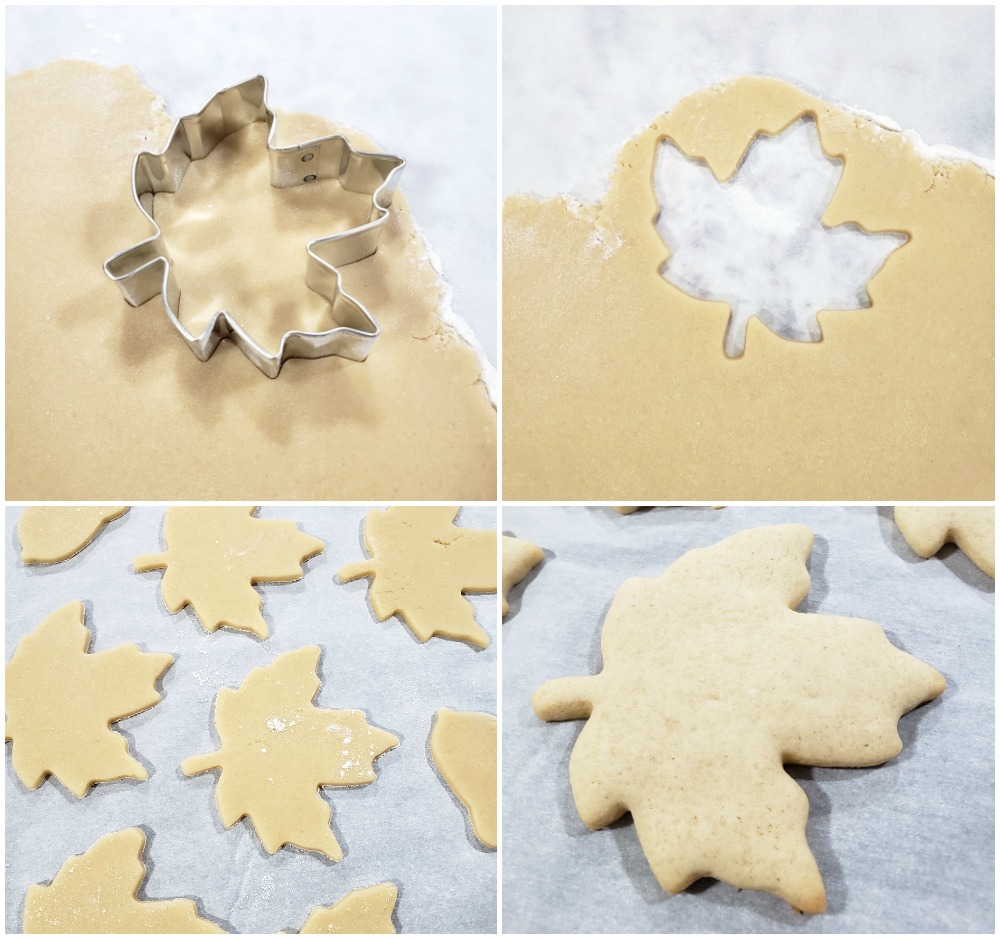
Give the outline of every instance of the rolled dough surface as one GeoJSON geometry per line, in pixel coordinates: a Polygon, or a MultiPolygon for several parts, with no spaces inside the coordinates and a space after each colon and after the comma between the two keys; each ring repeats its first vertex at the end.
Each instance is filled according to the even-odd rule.
{"type": "Polygon", "coordinates": [[[180,768],[189,777],[217,768],[221,770],[215,797],[221,821],[228,829],[248,815],[265,849],[272,855],[288,844],[341,861],[344,854],[331,829],[331,808],[318,793],[318,786],[365,786],[375,781],[374,760],[400,743],[394,735],[368,723],[363,711],[320,709],[311,704],[321,685],[317,672],[320,647],[308,646],[279,655],[269,666],[253,669],[237,690],[223,687],[216,697],[215,724],[222,744],[218,752],[187,758],[180,768]]]}
{"type": "Polygon", "coordinates": [[[478,712],[461,712],[443,708],[438,710],[430,738],[430,750],[436,766],[454,793],[467,808],[474,833],[481,843],[495,849],[497,844],[497,720],[495,716],[478,712]]]}
{"type": "Polygon", "coordinates": [[[570,198],[510,197],[504,204],[504,497],[513,499],[604,500],[992,500],[994,489],[994,178],[972,162],[932,162],[907,137],[773,78],[744,77],[692,94],[624,145],[602,202],[584,205],[570,198]],[[823,341],[811,344],[783,339],[752,318],[743,356],[729,359],[722,352],[729,305],[695,299],[664,280],[659,271],[670,254],[654,228],[659,208],[652,180],[659,141],[670,138],[688,158],[705,160],[720,181],[730,178],[757,134],[775,135],[804,115],[813,115],[824,153],[844,160],[841,178],[822,218],[827,226],[853,222],[868,231],[904,232],[910,237],[868,283],[870,309],[819,312],[823,341]]]}
{"type": "Polygon", "coordinates": [[[39,564],[56,563],[72,557],[89,544],[108,523],[128,512],[128,506],[28,506],[23,511],[17,527],[23,561],[27,564],[39,564]]]}
{"type": "Polygon", "coordinates": [[[508,593],[516,585],[535,567],[544,559],[544,553],[538,546],[531,542],[504,535],[502,539],[502,612],[505,617],[509,611],[508,593]]]}
{"type": "MultiPolygon", "coordinates": [[[[132,69],[63,60],[7,79],[6,495],[17,500],[128,499],[494,499],[496,492],[496,422],[474,350],[443,325],[437,307],[445,285],[435,271],[400,192],[376,256],[343,268],[343,286],[373,311],[383,331],[365,364],[334,357],[286,362],[278,379],[268,380],[228,341],[205,363],[198,361],[167,321],[160,299],[132,309],[102,271],[103,260],[151,234],[131,195],[131,162],[137,149],[162,147],[173,121],[132,69]],[[38,146],[56,128],[72,159],[38,159],[38,146]]],[[[335,183],[281,190],[260,187],[267,156],[253,128],[227,143],[172,196],[157,197],[153,212],[168,224],[168,247],[177,253],[182,320],[194,324],[223,300],[268,345],[287,328],[327,322],[321,299],[304,285],[307,239],[336,231],[356,208],[335,183]]],[[[279,145],[340,131],[362,149],[379,149],[364,135],[314,115],[281,114],[279,145]]]]}
{"type": "Polygon", "coordinates": [[[342,582],[371,576],[370,600],[377,618],[382,622],[398,612],[421,644],[436,636],[463,641],[482,649],[490,643],[489,635],[476,623],[472,606],[464,597],[463,593],[494,593],[497,589],[497,537],[494,531],[465,528],[454,524],[459,508],[443,506],[393,506],[384,511],[372,510],[365,518],[365,544],[372,558],[343,566],[337,574],[342,582]]]}
{"type": "Polygon", "coordinates": [[[263,599],[252,585],[262,582],[293,582],[302,578],[304,561],[322,552],[325,546],[321,540],[299,530],[294,521],[255,518],[257,507],[203,506],[175,506],[166,511],[164,525],[166,552],[136,557],[132,563],[137,573],[166,568],[161,584],[161,593],[167,609],[174,614],[187,605],[191,606],[203,627],[210,633],[225,625],[266,639],[270,632],[261,612],[263,599]]]}
{"type": "Polygon", "coordinates": [[[95,783],[127,779],[147,780],[146,768],[130,755],[128,739],[110,729],[112,723],[151,708],[162,699],[155,684],[174,662],[170,654],[141,652],[135,644],[123,644],[106,651],[89,653],[91,635],[84,625],[84,607],[80,601],[71,601],[45,618],[35,631],[19,641],[5,670],[6,740],[12,740],[11,761],[22,784],[36,790],[50,773],[79,798],[84,798],[95,783]]]}
{"type": "Polygon", "coordinates": [[[910,547],[923,558],[931,558],[948,542],[956,544],[976,566],[991,577],[995,577],[995,509],[991,507],[951,506],[897,506],[894,511],[895,521],[910,547]]]}
{"type": "Polygon", "coordinates": [[[189,899],[157,900],[139,900],[136,894],[147,874],[142,857],[145,846],[145,834],[141,828],[129,828],[102,837],[82,855],[68,858],[50,885],[35,885],[29,888],[25,906],[24,933],[94,933],[143,934],[152,933],[219,934],[227,931],[199,916],[194,902],[189,899]]]}
{"type": "Polygon", "coordinates": [[[356,889],[332,906],[319,908],[311,914],[301,929],[299,934],[395,934],[396,930],[392,918],[398,894],[395,884],[386,882],[370,887],[356,889]]]}

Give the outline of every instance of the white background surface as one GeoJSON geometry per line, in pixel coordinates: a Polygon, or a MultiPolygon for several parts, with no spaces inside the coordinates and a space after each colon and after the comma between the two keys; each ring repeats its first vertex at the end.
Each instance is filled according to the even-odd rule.
{"type": "Polygon", "coordinates": [[[507,507],[503,512],[502,530],[542,546],[546,559],[509,598],[511,612],[503,622],[503,923],[505,932],[600,932],[607,933],[992,932],[994,928],[995,611],[994,583],[952,545],[927,561],[917,557],[901,538],[888,509],[783,507],[657,508],[622,517],[609,508],[507,507]],[[805,918],[775,896],[705,880],[671,898],[654,879],[628,816],[603,831],[590,831],[577,815],[568,780],[568,756],[584,722],[544,723],[533,714],[529,697],[545,680],[600,671],[600,627],[619,585],[630,576],[654,577],[689,549],[708,546],[749,527],[792,521],[808,524],[816,535],[809,567],[813,585],[799,611],[873,619],[883,627],[892,643],[940,670],[949,686],[941,698],[904,716],[899,725],[904,751],[887,765],[866,769],[789,768],[810,799],[807,837],[828,891],[828,913],[805,918]]]}
{"type": "Polygon", "coordinates": [[[274,111],[306,111],[368,133],[383,149],[408,160],[401,184],[415,220],[442,261],[444,276],[454,290],[454,312],[469,324],[491,361],[496,364],[496,10],[492,7],[335,7],[331,6],[187,7],[35,7],[6,8],[6,70],[8,75],[61,58],[86,59],[110,66],[126,64],[136,67],[145,84],[161,96],[172,119],[197,111],[219,90],[261,73],[269,79],[269,103],[274,111]]]}
{"type": "Polygon", "coordinates": [[[789,80],[824,98],[892,117],[906,129],[915,129],[929,145],[951,145],[991,158],[994,151],[994,12],[992,7],[839,6],[709,7],[508,7],[503,14],[503,192],[548,195],[571,192],[584,199],[598,199],[620,145],[687,94],[722,80],[746,74],[765,74],[789,80]]]}
{"type": "MultiPolygon", "coordinates": [[[[265,641],[226,628],[207,634],[189,608],[169,615],[160,596],[161,571],[136,574],[130,567],[134,556],[161,551],[162,509],[136,508],[112,523],[76,557],[57,565],[26,567],[20,563],[15,527],[21,508],[6,509],[6,660],[20,637],[34,630],[43,618],[71,600],[83,600],[94,652],[133,642],[146,652],[169,652],[176,659],[161,681],[162,700],[150,710],[113,725],[128,738],[132,754],[148,769],[150,779],[100,783],[81,801],[51,778],[29,792],[13,772],[6,747],[6,931],[20,932],[26,887],[51,880],[68,856],[86,851],[100,836],[132,826],[143,826],[147,834],[146,864],[150,872],[139,897],[156,900],[184,896],[196,899],[200,912],[236,932],[298,931],[313,908],[333,904],[351,890],[391,879],[400,887],[396,921],[403,932],[496,932],[496,854],[475,841],[466,812],[437,774],[426,746],[437,708],[496,712],[496,595],[471,596],[477,620],[491,636],[491,646],[481,651],[459,642],[435,638],[422,646],[397,617],[377,624],[367,602],[368,578],[342,585],[333,578],[343,564],[365,558],[361,528],[365,508],[262,507],[260,517],[289,518],[326,544],[325,552],[306,562],[302,581],[259,586],[271,638],[265,641]],[[333,809],[332,827],[346,855],[338,864],[316,853],[287,848],[268,856],[247,819],[223,830],[215,803],[216,772],[185,778],[179,768],[184,758],[218,749],[213,721],[215,695],[221,686],[238,687],[251,668],[270,664],[278,654],[310,644],[322,647],[317,707],[364,709],[368,722],[396,734],[401,744],[375,761],[376,782],[360,788],[323,788],[319,791],[333,809]]],[[[467,506],[457,517],[460,526],[495,529],[496,509],[467,506]]]]}

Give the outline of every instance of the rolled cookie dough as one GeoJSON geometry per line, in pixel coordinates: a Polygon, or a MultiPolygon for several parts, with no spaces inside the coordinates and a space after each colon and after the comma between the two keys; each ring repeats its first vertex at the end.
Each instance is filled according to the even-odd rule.
{"type": "Polygon", "coordinates": [[[504,422],[503,465],[505,499],[634,501],[658,498],[748,500],[993,500],[994,486],[994,179],[972,163],[946,163],[923,156],[909,138],[776,79],[746,76],[693,94],[659,117],[623,147],[602,202],[587,206],[568,198],[511,197],[505,201],[503,241],[504,422]],[[866,230],[905,232],[910,236],[869,283],[870,309],[819,312],[823,341],[808,344],[783,339],[752,318],[743,357],[727,359],[722,348],[730,306],[693,298],[664,280],[659,271],[670,255],[654,226],[660,210],[652,181],[659,142],[668,137],[691,159],[703,159],[721,181],[731,177],[757,134],[775,135],[805,114],[813,115],[824,152],[844,160],[842,176],[822,219],[826,225],[854,222],[866,230]]]}
{"type": "Polygon", "coordinates": [[[434,636],[464,641],[481,648],[489,645],[489,636],[475,621],[472,605],[464,598],[463,593],[495,593],[497,588],[497,541],[496,532],[458,527],[453,523],[458,511],[457,507],[398,506],[382,511],[369,511],[365,521],[365,542],[372,559],[345,565],[337,574],[343,582],[372,576],[370,597],[373,610],[381,622],[398,612],[422,644],[434,636]]]}
{"type": "Polygon", "coordinates": [[[596,676],[555,679],[538,688],[531,702],[542,720],[588,719],[573,748],[568,769],[579,816],[591,829],[605,828],[629,811],[651,869],[665,891],[676,894],[701,877],[715,877],[737,888],[769,891],[803,912],[820,913],[827,907],[823,881],[806,839],[808,799],[782,764],[837,767],[877,766],[896,756],[903,747],[896,726],[901,715],[944,692],[945,681],[933,668],[892,646],[878,624],[859,619],[793,612],[810,591],[806,565],[813,543],[812,531],[801,525],[780,525],[746,530],[707,548],[689,551],[656,578],[630,578],[618,590],[601,630],[602,671],[596,676]]]}
{"type": "Polygon", "coordinates": [[[480,842],[491,848],[497,848],[497,720],[495,716],[478,712],[460,712],[444,708],[438,710],[430,738],[431,754],[439,771],[455,794],[467,808],[474,833],[480,842]]]}
{"type": "Polygon", "coordinates": [[[214,753],[187,758],[181,768],[188,777],[217,768],[221,769],[216,792],[217,807],[224,827],[229,828],[248,815],[266,850],[273,855],[286,844],[321,853],[338,862],[344,854],[331,829],[331,809],[317,791],[320,786],[364,786],[376,781],[373,760],[400,743],[394,735],[367,723],[363,710],[316,709],[312,702],[321,685],[317,673],[320,647],[309,646],[282,654],[268,666],[253,669],[238,689],[222,688],[216,697],[215,722],[222,747],[214,753]]]}
{"type": "MultiPolygon", "coordinates": [[[[85,62],[59,61],[6,80],[6,235],[6,493],[9,500],[94,500],[108,497],[151,500],[494,499],[496,494],[496,414],[488,398],[475,352],[443,323],[437,307],[447,288],[435,270],[402,194],[397,195],[376,256],[343,268],[344,287],[375,312],[382,331],[366,363],[336,358],[288,361],[277,380],[268,380],[228,341],[205,363],[198,361],[167,320],[159,298],[133,310],[101,271],[104,259],[151,234],[131,195],[131,164],[137,149],[162,147],[173,121],[131,67],[111,69],[85,62]],[[72,160],[38,160],[38,147],[55,129],[72,160]]],[[[185,257],[177,272],[184,322],[196,321],[221,298],[266,345],[289,326],[329,325],[319,297],[304,285],[307,240],[335,231],[351,206],[333,182],[280,190],[267,186],[267,158],[257,130],[239,136],[186,180],[177,195],[157,198],[155,208],[170,224],[168,247],[185,257]]],[[[278,145],[342,131],[361,149],[378,149],[366,136],[311,115],[281,114],[278,145]]]]}
{"type": "Polygon", "coordinates": [[[260,582],[292,582],[303,578],[302,562],[324,551],[324,542],[299,530],[293,521],[255,518],[257,507],[203,506],[170,507],[165,514],[164,529],[167,551],[160,554],[137,556],[132,564],[137,572],[167,568],[161,583],[161,591],[166,608],[173,614],[189,604],[204,628],[211,633],[222,626],[248,631],[262,638],[269,636],[268,626],[261,613],[263,599],[252,586],[260,582]]]}
{"type": "Polygon", "coordinates": [[[28,506],[23,511],[17,525],[18,538],[21,545],[22,561],[27,564],[43,564],[60,562],[74,556],[91,542],[107,523],[121,516],[128,511],[129,506],[28,506]]]}
{"type": "Polygon", "coordinates": [[[146,868],[142,859],[146,836],[141,828],[130,828],[102,837],[82,855],[71,857],[63,865],[50,885],[35,885],[28,888],[24,917],[24,933],[208,934],[226,933],[224,929],[198,915],[196,904],[188,898],[161,901],[139,900],[136,894],[146,876],[146,868]]]}
{"type": "Polygon", "coordinates": [[[332,933],[337,934],[395,934],[396,930],[392,918],[398,892],[395,884],[387,882],[370,887],[354,890],[333,906],[317,908],[309,917],[299,932],[305,934],[332,933]]]}
{"type": "Polygon", "coordinates": [[[938,552],[946,542],[953,542],[967,555],[972,562],[991,578],[995,578],[995,509],[991,507],[949,506],[897,506],[894,511],[896,523],[910,547],[923,558],[929,558],[938,552]]]}
{"type": "Polygon", "coordinates": [[[111,730],[110,724],[153,707],[161,698],[154,685],[174,661],[170,654],[141,652],[136,645],[124,644],[103,652],[89,653],[90,633],[84,626],[84,604],[73,600],[46,617],[34,632],[19,641],[5,670],[6,740],[12,740],[12,764],[20,780],[30,789],[36,789],[50,773],[79,798],[85,797],[94,783],[130,778],[142,780],[149,778],[145,767],[130,755],[127,738],[111,730]]]}
{"type": "Polygon", "coordinates": [[[517,584],[535,567],[544,559],[544,553],[538,546],[528,541],[504,535],[502,539],[502,612],[505,617],[509,611],[508,593],[517,584]]]}

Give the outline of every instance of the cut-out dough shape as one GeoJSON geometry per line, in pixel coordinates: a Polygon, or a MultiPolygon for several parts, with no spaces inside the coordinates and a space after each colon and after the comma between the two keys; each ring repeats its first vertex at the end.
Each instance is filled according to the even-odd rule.
{"type": "Polygon", "coordinates": [[[978,567],[991,578],[995,578],[995,509],[990,507],[952,506],[897,506],[894,511],[896,524],[908,544],[917,554],[926,559],[934,555],[948,542],[956,544],[969,558],[978,567]]]}
{"type": "Polygon", "coordinates": [[[187,934],[219,934],[227,931],[199,916],[195,903],[189,899],[141,900],[135,896],[147,873],[142,857],[145,846],[145,835],[141,828],[130,828],[103,836],[83,854],[69,858],[62,866],[50,885],[34,885],[28,888],[24,917],[24,933],[187,934]]]}
{"type": "Polygon", "coordinates": [[[494,850],[497,846],[497,720],[495,716],[479,712],[461,712],[443,708],[438,710],[430,738],[430,751],[438,770],[458,798],[467,808],[474,833],[480,842],[494,850]]]}
{"type": "Polygon", "coordinates": [[[84,625],[83,603],[73,600],[46,617],[34,632],[19,641],[6,668],[6,715],[5,739],[12,741],[12,767],[28,789],[36,789],[49,774],[82,799],[95,783],[130,778],[147,780],[147,770],[129,754],[127,738],[109,729],[112,723],[149,709],[162,699],[154,685],[174,661],[167,653],[145,653],[132,644],[122,644],[104,652],[88,653],[91,637],[84,625]]]}
{"type": "Polygon", "coordinates": [[[503,243],[503,495],[514,500],[612,502],[657,496],[695,501],[710,495],[737,500],[992,501],[994,496],[994,212],[995,179],[970,161],[942,162],[902,134],[773,78],[744,76],[686,97],[624,145],[600,204],[516,195],[505,200],[503,243]],[[722,348],[731,308],[724,302],[698,300],[665,281],[659,271],[670,256],[654,225],[661,210],[651,181],[661,139],[670,139],[691,159],[703,159],[721,181],[731,177],[757,134],[775,135],[808,113],[813,115],[823,151],[844,161],[842,175],[822,218],[829,227],[853,222],[867,232],[903,232],[911,236],[869,282],[870,309],[819,312],[822,342],[802,343],[778,337],[756,318],[749,321],[744,356],[727,359],[722,348]]]}
{"type": "Polygon", "coordinates": [[[392,916],[398,893],[396,885],[389,881],[373,886],[354,890],[337,903],[329,907],[320,907],[311,913],[302,928],[300,934],[332,933],[337,934],[396,934],[392,916]]]}
{"type": "Polygon", "coordinates": [[[509,611],[508,593],[517,584],[535,567],[544,559],[544,554],[541,548],[531,542],[504,535],[502,541],[502,612],[505,617],[509,611]]]}
{"type": "Polygon", "coordinates": [[[473,606],[463,597],[463,593],[494,593],[497,589],[497,537],[496,532],[458,527],[454,523],[458,507],[399,506],[367,513],[365,524],[365,542],[372,559],[345,565],[338,574],[343,582],[371,576],[370,600],[377,618],[382,622],[399,613],[420,642],[427,642],[433,635],[464,641],[481,648],[489,645],[489,635],[475,622],[473,606]]]}
{"type": "Polygon", "coordinates": [[[181,768],[188,777],[217,768],[221,770],[215,797],[222,823],[229,828],[248,815],[267,852],[274,853],[287,844],[322,853],[338,862],[344,855],[331,829],[331,809],[317,791],[320,786],[364,786],[376,780],[372,761],[400,743],[394,735],[367,723],[363,710],[324,710],[311,704],[321,685],[317,673],[320,648],[311,645],[282,654],[268,666],[253,669],[238,689],[221,688],[216,699],[215,722],[222,747],[214,753],[187,758],[181,768]]]}
{"type": "Polygon", "coordinates": [[[809,800],[783,768],[785,763],[832,767],[873,767],[895,757],[903,747],[896,728],[901,715],[944,692],[945,680],[931,667],[891,645],[880,626],[866,620],[793,612],[810,590],[806,563],[813,544],[812,532],[802,525],[780,525],[743,531],[711,547],[689,551],[656,578],[630,578],[619,588],[602,628],[603,671],[596,676],[555,679],[538,688],[533,698],[534,711],[544,720],[588,719],[570,757],[570,783],[580,817],[592,829],[604,828],[629,811],[651,869],[666,892],[677,893],[701,877],[713,877],[739,888],[772,892],[802,912],[819,913],[827,907],[823,881],[805,838],[809,800]]]}
{"type": "Polygon", "coordinates": [[[324,551],[323,542],[299,530],[293,521],[255,518],[256,507],[189,507],[172,507],[166,511],[164,527],[167,552],[134,558],[134,569],[139,572],[167,568],[160,587],[166,608],[173,614],[190,604],[204,629],[212,633],[222,625],[250,632],[262,638],[270,635],[261,611],[263,599],[252,585],[262,582],[292,582],[303,578],[302,562],[324,551]]]}
{"type": "Polygon", "coordinates": [[[17,531],[23,562],[27,564],[47,564],[60,562],[70,558],[86,547],[109,522],[120,517],[128,510],[129,506],[29,506],[24,509],[17,525],[17,531]]]}

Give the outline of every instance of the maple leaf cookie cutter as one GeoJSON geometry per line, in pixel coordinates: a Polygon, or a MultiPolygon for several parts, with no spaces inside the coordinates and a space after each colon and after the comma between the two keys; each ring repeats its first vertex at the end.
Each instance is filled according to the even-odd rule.
{"type": "Polygon", "coordinates": [[[356,361],[364,361],[381,330],[369,310],[342,288],[339,268],[375,254],[405,162],[401,157],[358,150],[340,133],[285,147],[275,147],[277,117],[267,104],[267,80],[260,75],[216,93],[198,113],[178,118],[162,152],[139,151],[133,160],[132,189],[136,204],[156,230],[152,236],[106,260],[103,271],[118,286],[131,306],[138,307],[160,294],[168,318],[200,361],[207,361],[223,339],[230,339],[268,378],[275,378],[288,358],[316,358],[337,355],[356,361]],[[292,329],[283,334],[277,352],[269,353],[226,311],[218,311],[200,336],[189,331],[178,318],[180,292],[174,276],[173,264],[152,211],[155,194],[177,192],[191,163],[204,158],[226,137],[263,119],[268,125],[267,145],[272,188],[287,188],[326,179],[337,179],[346,190],[372,196],[368,219],[364,224],[307,242],[306,286],[329,301],[336,327],[315,333],[292,329]]]}

